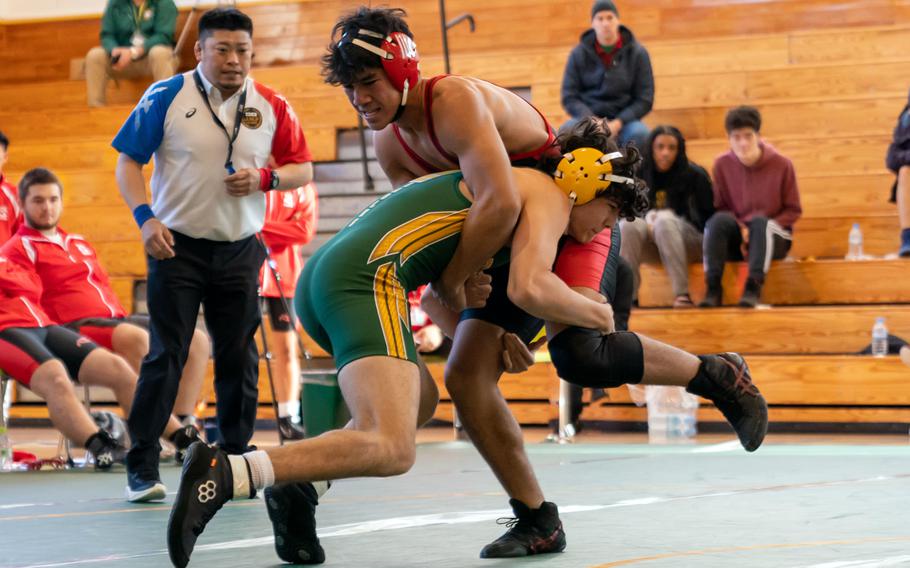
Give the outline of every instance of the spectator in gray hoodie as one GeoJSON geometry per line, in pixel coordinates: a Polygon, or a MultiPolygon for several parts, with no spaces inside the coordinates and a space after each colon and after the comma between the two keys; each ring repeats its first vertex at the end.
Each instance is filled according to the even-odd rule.
{"type": "Polygon", "coordinates": [[[593,3],[591,28],[583,33],[578,44],[571,52],[564,73],[561,95],[562,105],[571,118],[567,125],[591,115],[607,119],[611,132],[617,136],[621,146],[633,141],[639,149],[644,149],[648,135],[648,127],[640,120],[652,109],[654,96],[654,79],[648,51],[635,38],[631,31],[620,23],[618,10],[612,0],[598,0],[593,3]]]}
{"type": "Polygon", "coordinates": [[[772,259],[783,259],[791,247],[793,226],[802,214],[794,167],[791,161],[779,153],[760,137],[761,115],[755,107],[741,106],[730,110],[726,115],[725,124],[731,149],[717,158],[713,168],[715,214],[707,221],[704,240],[704,259],[707,293],[699,307],[718,307],[722,302],[721,282],[725,264],[729,260],[748,260],[749,274],[739,306],[754,308],[759,302],[765,277],[772,259]]]}

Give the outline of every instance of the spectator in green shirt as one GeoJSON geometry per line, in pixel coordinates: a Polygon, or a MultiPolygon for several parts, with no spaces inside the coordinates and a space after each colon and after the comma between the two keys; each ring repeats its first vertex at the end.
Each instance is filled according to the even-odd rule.
{"type": "Polygon", "coordinates": [[[86,59],[86,76],[88,105],[92,107],[104,106],[106,101],[105,90],[109,78],[131,78],[151,75],[155,82],[173,76],[176,66],[176,58],[173,50],[177,11],[173,0],[109,0],[102,18],[100,38],[102,45],[89,50],[86,59]]]}

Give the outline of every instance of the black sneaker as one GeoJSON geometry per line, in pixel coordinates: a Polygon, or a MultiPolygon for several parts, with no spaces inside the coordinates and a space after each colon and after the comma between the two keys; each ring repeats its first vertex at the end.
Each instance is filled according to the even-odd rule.
{"type": "Polygon", "coordinates": [[[282,439],[292,441],[301,440],[305,438],[305,432],[299,424],[294,423],[290,417],[279,417],[277,421],[278,426],[282,439]]]}
{"type": "Polygon", "coordinates": [[[716,355],[699,356],[702,362],[698,372],[686,388],[688,392],[711,400],[723,414],[735,430],[743,447],[750,452],[755,451],[761,444],[767,432],[768,424],[768,410],[766,401],[752,381],[747,364],[738,353],[723,353],[716,355]]]}
{"type": "Polygon", "coordinates": [[[195,442],[201,440],[198,430],[193,425],[188,425],[173,433],[168,439],[175,447],[175,462],[181,465],[184,461],[187,449],[195,442]]]}
{"type": "Polygon", "coordinates": [[[169,519],[167,530],[167,542],[169,555],[173,564],[179,568],[186,567],[198,537],[204,530],[207,523],[223,505],[233,497],[233,476],[227,454],[217,447],[198,442],[191,445],[186,453],[179,487],[169,519]]]}
{"type": "Polygon", "coordinates": [[[707,282],[707,289],[705,297],[698,305],[699,308],[713,308],[720,307],[723,301],[722,299],[723,293],[722,286],[720,281],[714,282],[707,282]]]}
{"type": "Polygon", "coordinates": [[[157,475],[150,475],[144,472],[138,472],[128,471],[128,484],[126,490],[126,497],[129,502],[138,503],[162,501],[166,498],[166,487],[160,480],[157,475]]]}
{"type": "Polygon", "coordinates": [[[510,528],[506,533],[483,548],[480,554],[480,558],[497,558],[520,557],[545,553],[562,552],[566,546],[566,538],[558,513],[557,505],[550,502],[543,502],[540,508],[532,510],[519,500],[511,498],[509,502],[516,517],[500,519],[496,522],[510,528]]]}
{"type": "Polygon", "coordinates": [[[743,294],[739,302],[739,307],[754,308],[759,304],[762,287],[762,284],[756,280],[749,278],[746,283],[743,294]]]}
{"type": "Polygon", "coordinates": [[[109,470],[117,463],[125,463],[127,452],[127,448],[115,441],[106,430],[99,430],[86,441],[85,448],[92,455],[94,462],[94,466],[96,470],[109,470]]]}
{"type": "Polygon", "coordinates": [[[294,564],[322,564],[325,560],[325,554],[316,534],[315,508],[318,503],[318,495],[312,483],[306,482],[279,485],[265,488],[264,495],[275,538],[275,546],[278,556],[286,562],[294,564]]]}

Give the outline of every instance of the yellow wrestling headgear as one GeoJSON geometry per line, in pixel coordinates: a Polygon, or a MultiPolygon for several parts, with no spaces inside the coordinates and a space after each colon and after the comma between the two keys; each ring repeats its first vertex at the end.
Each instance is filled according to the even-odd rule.
{"type": "Polygon", "coordinates": [[[582,205],[591,201],[608,188],[612,182],[634,184],[634,179],[611,174],[613,170],[611,160],[624,156],[620,151],[605,154],[594,148],[586,147],[576,149],[564,155],[553,174],[554,180],[559,187],[574,201],[575,205],[582,205]]]}

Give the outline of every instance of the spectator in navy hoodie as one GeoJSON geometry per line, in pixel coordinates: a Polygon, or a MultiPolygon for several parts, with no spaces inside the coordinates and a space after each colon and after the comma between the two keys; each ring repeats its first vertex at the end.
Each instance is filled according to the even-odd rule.
{"type": "Polygon", "coordinates": [[[900,257],[910,257],[910,95],[907,102],[899,117],[893,133],[893,139],[887,151],[886,164],[889,170],[896,174],[897,178],[892,188],[891,202],[897,202],[901,232],[901,242],[899,252],[900,257]]]}
{"type": "Polygon", "coordinates": [[[654,79],[649,55],[645,48],[637,42],[631,31],[620,23],[618,10],[611,0],[598,0],[593,3],[591,28],[583,33],[578,44],[571,52],[564,73],[561,96],[562,104],[571,119],[568,124],[589,116],[596,116],[607,119],[610,129],[622,145],[633,141],[640,150],[645,147],[649,129],[641,120],[652,108],[654,96],[654,79]]]}
{"type": "Polygon", "coordinates": [[[748,260],[749,274],[739,305],[743,307],[755,307],[759,302],[763,283],[772,259],[784,258],[792,245],[792,227],[802,214],[794,167],[791,161],[779,153],[760,137],[761,115],[755,107],[741,106],[728,111],[725,123],[731,150],[716,158],[713,169],[715,213],[706,224],[704,243],[704,258],[707,293],[700,307],[718,307],[722,302],[721,282],[725,263],[729,260],[748,260]]]}

